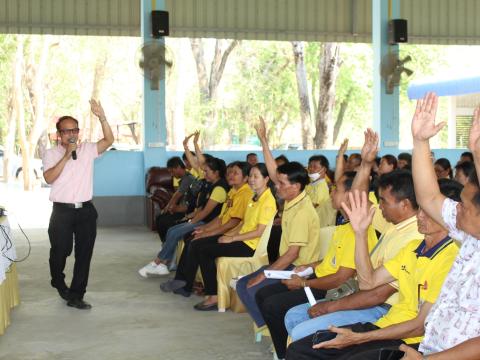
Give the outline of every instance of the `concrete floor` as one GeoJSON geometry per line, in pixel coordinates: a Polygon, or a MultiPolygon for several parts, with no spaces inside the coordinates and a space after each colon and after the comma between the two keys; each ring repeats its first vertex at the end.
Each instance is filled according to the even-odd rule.
{"type": "MultiPolygon", "coordinates": [[[[92,262],[89,285],[85,299],[93,305],[92,310],[84,311],[68,307],[49,283],[48,255],[49,247],[46,229],[25,230],[32,241],[32,254],[26,261],[18,264],[19,279],[22,303],[12,311],[12,323],[5,335],[0,337],[0,359],[19,360],[62,359],[159,359],[163,360],[176,359],[271,359],[268,339],[259,344],[253,342],[252,322],[247,314],[208,312],[204,313],[193,310],[192,306],[202,299],[196,296],[188,298],[161,292],[159,288],[160,278],[142,279],[136,271],[155,255],[160,245],[159,237],[144,227],[118,227],[114,228],[100,228],[92,262]]],[[[19,259],[26,253],[25,239],[15,230],[15,241],[19,259]]],[[[67,279],[71,277],[73,259],[69,258],[66,271],[67,279]]]]}

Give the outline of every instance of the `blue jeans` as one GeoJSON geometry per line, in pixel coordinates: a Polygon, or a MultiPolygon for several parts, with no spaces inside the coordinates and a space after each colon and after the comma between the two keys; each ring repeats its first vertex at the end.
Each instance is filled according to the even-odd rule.
{"type": "Polygon", "coordinates": [[[374,323],[380,318],[387,313],[387,309],[381,306],[376,306],[365,309],[339,311],[313,318],[310,317],[307,311],[310,307],[310,303],[306,303],[294,307],[289,310],[285,317],[285,325],[287,330],[293,341],[296,341],[314,333],[319,330],[327,330],[330,325],[339,326],[343,326],[358,323],[374,323]]]}
{"type": "MultiPolygon", "coordinates": [[[[240,299],[244,305],[247,311],[256,323],[257,327],[261,327],[265,325],[265,322],[261,313],[258,307],[255,299],[255,295],[258,290],[266,286],[280,282],[282,280],[274,279],[265,279],[260,283],[252,287],[247,288],[247,284],[250,279],[256,276],[260,273],[264,271],[268,266],[263,266],[258,270],[248,275],[243,277],[237,282],[236,289],[238,295],[240,299]]],[[[290,265],[284,270],[290,270],[294,267],[290,265]]]]}
{"type": "Polygon", "coordinates": [[[157,257],[162,260],[171,261],[175,254],[178,243],[186,235],[193,231],[197,227],[203,224],[203,222],[198,222],[194,224],[186,222],[187,223],[181,223],[169,228],[166,234],[165,241],[160,252],[158,253],[157,257]]]}

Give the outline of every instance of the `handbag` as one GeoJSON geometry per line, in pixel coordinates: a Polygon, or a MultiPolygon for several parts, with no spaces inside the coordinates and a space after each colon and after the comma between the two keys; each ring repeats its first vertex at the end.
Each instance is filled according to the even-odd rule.
{"type": "Polygon", "coordinates": [[[359,287],[358,282],[355,278],[350,278],[344,283],[338,287],[337,288],[328,290],[325,296],[325,300],[328,301],[334,301],[352,294],[359,291],[359,287]]]}

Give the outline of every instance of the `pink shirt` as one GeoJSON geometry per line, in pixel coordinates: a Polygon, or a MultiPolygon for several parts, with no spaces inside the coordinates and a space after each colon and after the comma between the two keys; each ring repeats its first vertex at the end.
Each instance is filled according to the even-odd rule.
{"type": "MultiPolygon", "coordinates": [[[[76,150],[77,156],[77,160],[69,159],[60,175],[51,185],[51,190],[49,199],[53,202],[71,203],[88,201],[92,199],[93,193],[93,175],[94,159],[98,157],[97,144],[84,142],[79,145],[76,150]]],[[[65,149],[60,145],[46,151],[43,157],[43,166],[45,171],[55,166],[65,154],[65,149]]]]}

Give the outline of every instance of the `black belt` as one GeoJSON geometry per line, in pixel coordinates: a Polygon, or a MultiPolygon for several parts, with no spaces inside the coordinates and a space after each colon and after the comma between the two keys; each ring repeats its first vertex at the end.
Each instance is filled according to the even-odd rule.
{"type": "Polygon", "coordinates": [[[93,203],[92,202],[90,199],[90,201],[74,203],[70,203],[54,202],[53,203],[54,206],[57,206],[65,208],[78,209],[82,208],[93,203]]]}
{"type": "Polygon", "coordinates": [[[388,311],[389,309],[390,311],[391,305],[387,303],[382,303],[384,304],[378,305],[378,306],[388,311]]]}

